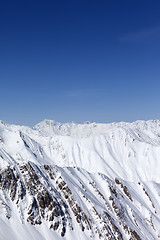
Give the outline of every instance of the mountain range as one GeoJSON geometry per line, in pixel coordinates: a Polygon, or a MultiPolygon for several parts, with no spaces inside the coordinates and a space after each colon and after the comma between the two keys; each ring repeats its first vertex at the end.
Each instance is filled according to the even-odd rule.
{"type": "Polygon", "coordinates": [[[160,124],[160,120],[138,121],[131,123],[122,122],[118,123],[102,123],[86,122],[82,124],[70,123],[63,124],[50,120],[44,120],[33,127],[10,125],[0,121],[0,239],[26,240],[30,239],[38,240],[64,239],[68,240],[107,239],[146,239],[150,240],[160,239],[160,124]]]}

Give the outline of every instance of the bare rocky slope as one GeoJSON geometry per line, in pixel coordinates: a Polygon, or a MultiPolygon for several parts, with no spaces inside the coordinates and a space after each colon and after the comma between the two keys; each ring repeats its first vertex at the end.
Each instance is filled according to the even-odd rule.
{"type": "Polygon", "coordinates": [[[119,239],[160,239],[160,176],[159,172],[160,166],[160,121],[139,121],[132,123],[122,123],[102,124],[90,123],[78,124],[72,123],[62,124],[49,120],[45,120],[32,128],[21,126],[9,125],[1,121],[0,126],[0,239],[12,240],[27,239],[43,240],[58,239],[119,239]]]}

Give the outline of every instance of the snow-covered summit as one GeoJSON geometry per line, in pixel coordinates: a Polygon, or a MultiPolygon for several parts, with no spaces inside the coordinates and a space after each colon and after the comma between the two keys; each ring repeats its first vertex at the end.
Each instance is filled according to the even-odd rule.
{"type": "Polygon", "coordinates": [[[48,120],[46,119],[34,126],[33,129],[37,130],[43,134],[43,135],[50,136],[58,135],[65,136],[69,136],[77,138],[82,138],[100,134],[104,134],[106,132],[110,129],[121,128],[136,130],[148,132],[157,134],[157,130],[160,135],[160,120],[153,120],[145,121],[139,120],[135,122],[130,123],[128,122],[122,122],[104,123],[100,123],[90,122],[88,121],[82,124],[75,123],[73,122],[67,123],[63,123],[57,122],[53,120],[48,120]]]}

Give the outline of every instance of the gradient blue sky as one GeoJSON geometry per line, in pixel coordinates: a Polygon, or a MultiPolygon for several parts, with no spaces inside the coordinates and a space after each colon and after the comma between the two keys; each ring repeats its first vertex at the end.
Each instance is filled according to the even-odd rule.
{"type": "Polygon", "coordinates": [[[0,119],[9,123],[28,125],[33,125],[46,118],[62,122],[74,121],[79,123],[87,120],[99,122],[128,121],[155,119],[160,119],[160,1],[136,0],[96,0],[85,0],[31,1],[1,1],[0,8],[0,87],[0,119]]]}

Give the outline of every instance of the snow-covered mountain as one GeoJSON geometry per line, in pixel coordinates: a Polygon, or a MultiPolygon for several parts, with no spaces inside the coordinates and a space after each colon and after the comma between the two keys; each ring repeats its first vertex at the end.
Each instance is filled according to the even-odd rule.
{"type": "Polygon", "coordinates": [[[63,238],[68,240],[73,239],[79,240],[88,239],[160,239],[160,233],[160,121],[138,121],[131,123],[124,123],[100,124],[88,122],[81,124],[70,123],[62,124],[47,119],[32,128],[21,126],[9,125],[1,121],[0,126],[0,239],[14,240],[25,239],[46,240],[63,238]]]}

